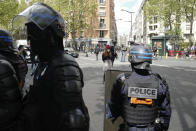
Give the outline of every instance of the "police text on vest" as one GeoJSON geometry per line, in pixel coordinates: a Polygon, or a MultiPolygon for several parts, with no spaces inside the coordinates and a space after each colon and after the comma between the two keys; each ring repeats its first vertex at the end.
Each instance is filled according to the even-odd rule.
{"type": "Polygon", "coordinates": [[[157,99],[157,89],[152,88],[148,88],[134,87],[128,87],[128,97],[142,98],[149,99],[157,99]]]}

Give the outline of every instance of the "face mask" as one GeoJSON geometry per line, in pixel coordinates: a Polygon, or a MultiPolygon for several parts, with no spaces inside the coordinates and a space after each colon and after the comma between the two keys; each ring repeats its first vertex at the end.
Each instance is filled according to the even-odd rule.
{"type": "Polygon", "coordinates": [[[111,50],[107,49],[107,53],[108,52],[111,50]]]}

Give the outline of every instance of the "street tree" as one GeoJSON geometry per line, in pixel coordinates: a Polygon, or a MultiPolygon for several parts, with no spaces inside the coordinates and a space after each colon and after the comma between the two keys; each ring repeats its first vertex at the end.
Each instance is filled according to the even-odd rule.
{"type": "MultiPolygon", "coordinates": [[[[24,28],[12,28],[11,26],[10,31],[15,39],[26,39],[26,32],[24,28]]],[[[16,8],[14,14],[13,12],[13,17],[10,19],[12,19],[21,12],[26,9],[28,5],[27,4],[25,0],[21,0],[19,1],[17,0],[18,6],[16,8]]],[[[11,23],[9,24],[12,25],[11,23]]],[[[11,22],[13,21],[9,21],[11,22]]]]}
{"type": "MultiPolygon", "coordinates": [[[[77,46],[76,38],[78,35],[81,39],[83,36],[83,30],[93,26],[89,22],[90,20],[88,19],[93,19],[93,17],[91,17],[96,15],[97,7],[97,1],[95,0],[42,0],[42,2],[44,2],[53,8],[57,11],[62,15],[66,22],[66,29],[67,33],[70,33],[73,41],[73,46],[76,50],[78,45],[77,46]]],[[[36,2],[38,1],[36,0],[34,0],[34,1],[30,3],[32,4],[36,2]]]]}
{"type": "Polygon", "coordinates": [[[19,5],[18,0],[0,0],[0,27],[10,31],[11,29],[11,22],[13,18],[17,13],[18,7],[19,5]]]}
{"type": "Polygon", "coordinates": [[[196,15],[196,0],[181,0],[182,4],[182,10],[185,17],[186,21],[190,23],[190,27],[189,40],[189,46],[192,46],[193,44],[193,22],[195,21],[196,15]]]}
{"type": "Polygon", "coordinates": [[[145,4],[144,9],[145,15],[147,19],[147,21],[152,21],[155,16],[161,24],[162,21],[164,28],[164,33],[171,36],[171,40],[172,38],[175,42],[173,43],[178,43],[178,42],[181,38],[181,30],[180,26],[182,21],[181,22],[182,14],[181,4],[182,4],[180,0],[158,0],[160,1],[154,0],[148,0],[145,4]]]}

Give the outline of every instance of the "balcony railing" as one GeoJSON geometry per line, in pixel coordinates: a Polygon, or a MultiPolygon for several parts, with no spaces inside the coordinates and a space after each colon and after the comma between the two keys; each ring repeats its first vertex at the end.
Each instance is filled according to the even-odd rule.
{"type": "Polygon", "coordinates": [[[106,16],[106,12],[99,12],[99,16],[106,16]]]}
{"type": "Polygon", "coordinates": [[[100,23],[99,26],[99,28],[104,29],[106,28],[106,24],[102,23],[100,23]]]}
{"type": "Polygon", "coordinates": [[[106,4],[106,2],[104,1],[101,2],[100,0],[99,5],[101,6],[105,6],[106,4]]]}

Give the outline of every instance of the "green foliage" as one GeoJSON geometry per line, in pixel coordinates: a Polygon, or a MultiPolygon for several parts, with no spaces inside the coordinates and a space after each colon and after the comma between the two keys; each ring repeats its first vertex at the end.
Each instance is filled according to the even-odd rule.
{"type": "MultiPolygon", "coordinates": [[[[97,7],[97,0],[42,0],[42,2],[44,2],[50,6],[62,15],[66,22],[66,32],[67,32],[71,33],[72,37],[72,38],[75,42],[75,38],[77,33],[81,35],[84,29],[88,28],[90,26],[88,22],[88,19],[91,18],[96,15],[97,7]]],[[[29,4],[32,4],[41,0],[34,0],[34,1],[29,4]]]]}
{"type": "Polygon", "coordinates": [[[171,41],[174,41],[174,43],[180,43],[181,38],[182,40],[181,30],[180,26],[182,21],[181,22],[182,16],[181,1],[179,0],[148,0],[145,5],[144,7],[146,18],[147,16],[147,21],[153,21],[153,18],[156,16],[159,22],[163,22],[164,27],[167,27],[167,30],[164,30],[166,35],[168,35],[172,36],[171,39],[171,41]]]}
{"type": "Polygon", "coordinates": [[[10,30],[11,28],[11,22],[13,18],[17,13],[17,12],[19,5],[18,0],[0,0],[0,27],[6,29],[6,30],[10,30]]]}
{"type": "Polygon", "coordinates": [[[180,42],[181,48],[181,50],[184,51],[184,49],[189,47],[189,42],[182,42],[181,44],[180,42]]]}
{"type": "Polygon", "coordinates": [[[193,34],[193,23],[195,19],[196,15],[196,0],[181,0],[182,4],[182,10],[186,18],[186,20],[190,22],[190,30],[189,41],[189,45],[192,46],[193,44],[193,36],[192,38],[193,34]]]}
{"type": "Polygon", "coordinates": [[[34,0],[29,4],[31,5],[36,2],[40,1],[45,3],[52,7],[52,8],[61,14],[67,23],[67,32],[76,33],[88,27],[89,26],[87,20],[90,16],[92,16],[96,15],[97,7],[97,1],[95,0],[34,0]]]}
{"type": "MultiPolygon", "coordinates": [[[[196,13],[196,0],[148,0],[146,3],[144,8],[146,17],[148,21],[152,21],[153,17],[158,17],[159,20],[163,22],[165,27],[169,27],[169,31],[168,29],[165,33],[169,35],[177,36],[179,39],[182,36],[180,27],[182,20],[188,20],[190,23],[190,34],[193,32],[193,23],[195,19],[196,13]]],[[[191,44],[192,43],[192,39],[191,36],[193,35],[190,35],[190,36],[189,40],[191,44]]]]}

